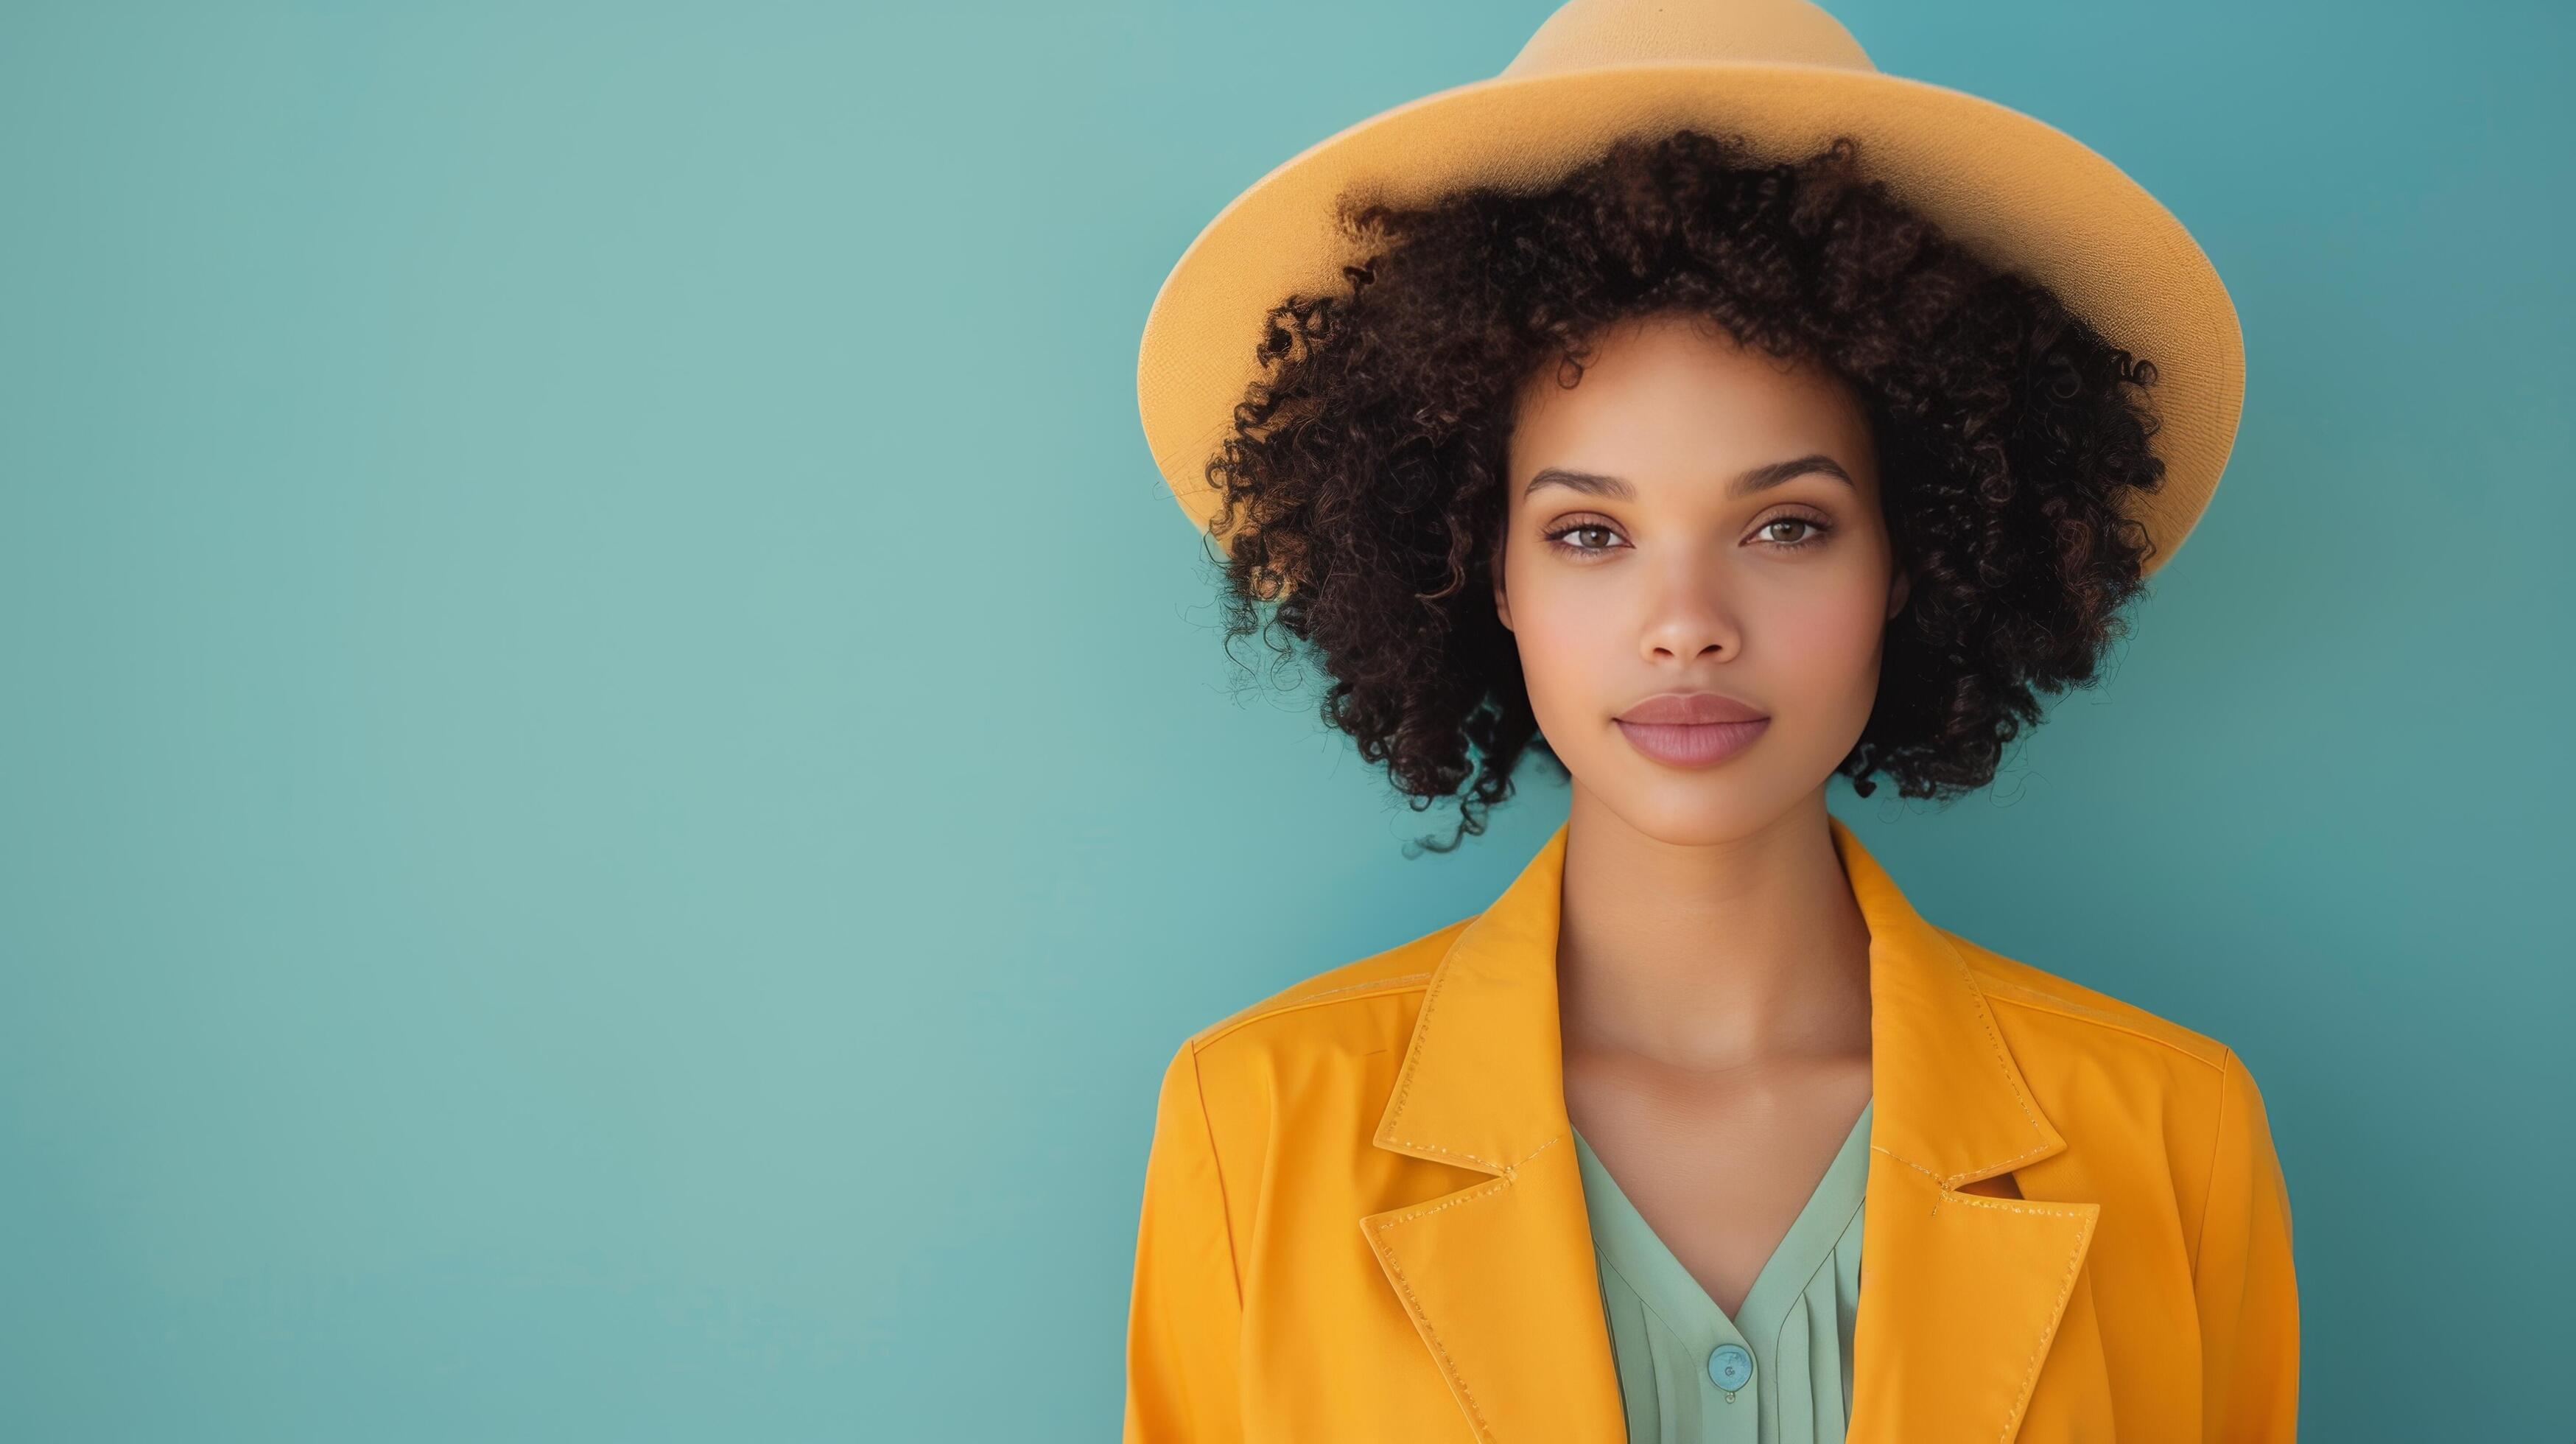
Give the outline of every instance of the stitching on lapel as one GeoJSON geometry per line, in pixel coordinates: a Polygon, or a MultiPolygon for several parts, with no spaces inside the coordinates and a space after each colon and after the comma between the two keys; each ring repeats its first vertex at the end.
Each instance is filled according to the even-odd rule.
{"type": "Polygon", "coordinates": [[[1451,1199],[1377,1223],[1374,1227],[1374,1250],[1395,1278],[1414,1320],[1438,1359],[1445,1377],[1455,1386],[1479,1438],[1490,1441],[1495,1438],[1476,1401],[1411,1286],[1409,1278],[1392,1249],[1384,1245],[1385,1237],[1394,1227],[1464,1203],[1479,1200],[1512,1186],[1514,1180],[1506,1176],[1451,1199]]]}
{"type": "MultiPolygon", "coordinates": [[[[1407,1057],[1398,1079],[1392,1117],[1401,1120],[1408,1105],[1411,1085],[1432,1018],[1449,981],[1447,968],[1436,969],[1427,989],[1421,1011],[1417,1018],[1413,1037],[1409,1042],[1407,1057]]],[[[1409,1147],[1423,1147],[1403,1139],[1395,1139],[1409,1147]]],[[[1462,1153],[1449,1156],[1469,1157],[1462,1153]]]]}
{"type": "Polygon", "coordinates": [[[1539,1154],[1562,1140],[1565,1135],[1559,1134],[1551,1137],[1514,1162],[1503,1166],[1506,1179],[1516,1181],[1517,1170],[1539,1154]]]}
{"type": "MultiPolygon", "coordinates": [[[[2035,1135],[2042,1132],[2042,1126],[2032,1110],[2031,1101],[2017,1079],[1984,994],[1953,944],[1944,937],[1943,944],[1951,950],[1957,982],[1975,1004],[1983,1032],[1992,1052],[1994,1062],[2035,1135]]],[[[2045,1150],[2047,1146],[2044,1139],[2022,1154],[2006,1160],[1983,1176],[2002,1171],[2045,1150]]],[[[1971,1180],[1972,1174],[1963,1172],[1941,1180],[1944,1191],[1952,1191],[1959,1182],[1971,1180]]]]}
{"type": "MultiPolygon", "coordinates": [[[[2008,1444],[2017,1427],[2035,1389],[2035,1379],[2043,1360],[2046,1343],[2053,1340],[2063,1320],[2064,1311],[2082,1258],[2094,1227],[2088,1223],[2078,1229],[2052,1309],[2052,1321],[2040,1342],[2035,1343],[2013,1406],[2007,1415],[1998,1437],[1999,1444],[2008,1444]]],[[[1959,1200],[1979,1207],[2002,1208],[2006,1211],[2083,1219],[2086,1215],[2080,1210],[2041,1208],[2011,1208],[2002,1202],[1965,1194],[1954,1194],[1959,1200]]]]}

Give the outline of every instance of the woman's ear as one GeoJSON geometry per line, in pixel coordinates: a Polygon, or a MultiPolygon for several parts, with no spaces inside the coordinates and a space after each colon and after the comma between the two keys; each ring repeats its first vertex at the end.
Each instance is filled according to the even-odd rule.
{"type": "Polygon", "coordinates": [[[1901,567],[1894,572],[1890,589],[1890,599],[1886,616],[1891,620],[1902,610],[1910,593],[1910,572],[1901,567]]]}
{"type": "Polygon", "coordinates": [[[1493,598],[1498,618],[1506,631],[1513,630],[1505,582],[1505,545],[1508,534],[1508,524],[1495,535],[1488,556],[1488,569],[1491,576],[1493,598]]]}

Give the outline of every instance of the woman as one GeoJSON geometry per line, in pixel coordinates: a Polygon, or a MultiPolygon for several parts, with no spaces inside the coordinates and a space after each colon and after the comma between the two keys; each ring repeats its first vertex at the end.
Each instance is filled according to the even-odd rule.
{"type": "Polygon", "coordinates": [[[1142,1210],[1128,1336],[1127,1440],[1939,1441],[2290,1440],[2299,1337],[2287,1194],[2253,1077],[2227,1045],[1927,923],[1825,803],[1831,777],[1937,798],[1983,786],[2046,692],[2089,682],[2127,603],[2198,518],[2231,444],[2243,378],[2234,315],[2204,257],[2155,201],[2065,136],[1976,98],[1879,75],[1835,22],[1801,0],[1686,5],[1580,0],[1555,14],[1502,76],[1375,117],[1280,168],[1211,223],[1158,296],[1139,372],[1148,432],[1178,498],[1224,545],[1236,634],[1282,628],[1333,676],[1324,713],[1422,804],[1464,793],[1454,847],[1535,751],[1571,782],[1569,817],[1489,909],[1317,976],[1195,1033],[1165,1070],[1142,1210]]]}

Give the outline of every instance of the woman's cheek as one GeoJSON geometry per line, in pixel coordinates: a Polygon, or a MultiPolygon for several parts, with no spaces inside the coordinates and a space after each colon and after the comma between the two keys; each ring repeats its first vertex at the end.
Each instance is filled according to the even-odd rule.
{"type": "Polygon", "coordinates": [[[1619,634],[1619,612],[1604,598],[1581,589],[1539,590],[1525,605],[1515,604],[1515,615],[1523,668],[1539,724],[1553,742],[1576,739],[1595,719],[1606,719],[1617,705],[1609,678],[1629,654],[1632,642],[1619,634]]]}
{"type": "Polygon", "coordinates": [[[1766,680],[1796,687],[1813,718],[1840,717],[1857,727],[1865,722],[1876,693],[1878,651],[1885,626],[1883,589],[1852,586],[1805,597],[1801,605],[1782,610],[1771,619],[1771,631],[1778,640],[1774,666],[1766,669],[1766,680]]]}

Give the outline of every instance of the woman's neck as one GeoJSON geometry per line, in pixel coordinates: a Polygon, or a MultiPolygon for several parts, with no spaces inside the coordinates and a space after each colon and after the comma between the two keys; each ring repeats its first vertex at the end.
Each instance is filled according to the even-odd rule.
{"type": "Polygon", "coordinates": [[[1674,845],[1649,837],[1578,790],[1569,818],[1558,950],[1559,1007],[1568,1051],[1619,1053],[1693,1072],[1717,1072],[1796,1057],[1867,1055],[1870,1046],[1869,935],[1833,845],[1822,790],[1757,832],[1711,845],[1674,845]]]}

